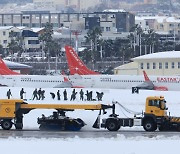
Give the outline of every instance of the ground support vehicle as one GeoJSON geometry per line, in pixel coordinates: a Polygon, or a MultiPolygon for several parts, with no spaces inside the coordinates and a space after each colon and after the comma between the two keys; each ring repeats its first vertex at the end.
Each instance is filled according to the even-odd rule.
{"type": "Polygon", "coordinates": [[[0,123],[1,127],[5,130],[7,130],[11,129],[13,125],[14,125],[16,129],[22,129],[23,127],[23,116],[24,114],[28,114],[31,110],[36,109],[54,109],[58,112],[54,112],[52,116],[47,117],[43,116],[40,118],[38,118],[38,122],[40,125],[40,129],[43,130],[49,129],[64,130],[80,130],[85,124],[83,120],[79,118],[72,118],[65,116],[65,112],[68,111],[73,111],[77,109],[90,110],[102,110],[105,112],[106,109],[110,108],[114,108],[114,105],[93,104],[29,104],[20,99],[4,99],[0,100],[0,123]]]}
{"type": "Polygon", "coordinates": [[[53,112],[53,115],[48,116],[50,117],[45,117],[43,114],[41,118],[38,118],[38,124],[40,124],[39,128],[41,129],[39,130],[58,130],[75,131],[79,131],[82,127],[86,125],[84,121],[82,119],[78,118],[72,118],[65,116],[65,112],[63,111],[59,112],[53,112]]]}
{"type": "Polygon", "coordinates": [[[120,118],[115,112],[115,106],[119,104],[119,105],[125,109],[119,102],[115,102],[111,105],[97,104],[28,104],[22,100],[8,99],[0,100],[0,123],[1,127],[5,130],[10,130],[14,124],[16,129],[23,129],[23,115],[28,113],[34,109],[56,109],[58,112],[54,112],[52,116],[46,117],[42,116],[42,117],[37,119],[41,130],[49,129],[68,130],[80,130],[85,124],[83,120],[78,118],[70,118],[64,115],[66,111],[73,111],[77,109],[90,110],[99,110],[99,114],[93,126],[95,128],[106,128],[110,131],[119,131],[120,127],[124,127],[143,126],[145,131],[155,131],[158,127],[159,131],[180,131],[180,117],[176,117],[168,116],[167,111],[166,102],[163,96],[151,96],[146,98],[145,108],[145,112],[141,113],[141,117],[136,115],[132,118],[120,118]],[[101,114],[106,114],[106,109],[112,109],[112,113],[106,118],[101,119],[101,114]]]}
{"type": "MultiPolygon", "coordinates": [[[[120,129],[120,127],[128,127],[139,126],[143,126],[144,130],[147,131],[153,131],[157,130],[158,127],[159,131],[180,131],[180,117],[172,117],[167,115],[167,111],[166,102],[163,96],[153,96],[151,97],[147,97],[146,99],[145,112],[139,117],[135,116],[134,118],[119,118],[117,114],[112,114],[108,117],[110,118],[102,119],[101,127],[106,128],[110,131],[116,131],[120,129]]],[[[117,104],[118,104],[118,102],[114,102],[117,104]]]]}

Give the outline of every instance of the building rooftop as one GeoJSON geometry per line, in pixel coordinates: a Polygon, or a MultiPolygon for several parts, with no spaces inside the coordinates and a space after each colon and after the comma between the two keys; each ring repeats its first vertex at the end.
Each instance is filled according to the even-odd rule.
{"type": "Polygon", "coordinates": [[[0,26],[0,30],[7,30],[13,28],[13,26],[0,26]]]}
{"type": "Polygon", "coordinates": [[[158,23],[169,22],[174,22],[179,23],[180,21],[180,19],[175,17],[160,16],[146,16],[138,17],[140,16],[135,16],[135,20],[157,20],[158,23]]]}
{"type": "Polygon", "coordinates": [[[128,12],[126,10],[122,9],[107,9],[102,12],[128,12]]]}
{"type": "Polygon", "coordinates": [[[38,32],[45,29],[44,27],[40,28],[36,27],[32,27],[34,28],[31,28],[33,32],[39,33],[38,32]]]}
{"type": "Polygon", "coordinates": [[[161,52],[149,54],[133,58],[132,59],[133,61],[140,60],[155,59],[165,59],[169,58],[174,59],[180,58],[180,51],[167,51],[165,52],[161,52]]]}

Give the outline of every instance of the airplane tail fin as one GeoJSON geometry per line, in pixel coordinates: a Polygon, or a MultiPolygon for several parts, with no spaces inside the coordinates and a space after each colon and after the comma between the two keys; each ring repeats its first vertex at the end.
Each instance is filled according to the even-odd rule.
{"type": "Polygon", "coordinates": [[[150,81],[150,80],[146,72],[144,70],[143,73],[145,81],[150,81]]]}
{"type": "Polygon", "coordinates": [[[82,61],[77,54],[73,49],[73,48],[69,46],[65,46],[66,56],[68,64],[68,65],[70,72],[71,75],[77,74],[82,75],[91,75],[100,74],[97,72],[93,71],[88,68],[87,67],[82,61]]]}
{"type": "Polygon", "coordinates": [[[0,75],[19,75],[20,73],[13,71],[7,67],[7,66],[4,62],[0,56],[0,75]]]}

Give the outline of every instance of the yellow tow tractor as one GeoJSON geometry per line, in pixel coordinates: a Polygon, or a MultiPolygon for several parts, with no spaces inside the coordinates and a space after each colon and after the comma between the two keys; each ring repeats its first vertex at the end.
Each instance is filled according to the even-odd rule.
{"type": "Polygon", "coordinates": [[[154,131],[158,128],[161,131],[180,131],[180,117],[172,117],[167,115],[167,110],[165,98],[161,96],[151,96],[146,98],[145,111],[141,116],[132,118],[120,118],[115,112],[115,106],[118,104],[122,106],[119,102],[115,102],[111,105],[97,104],[29,104],[20,99],[4,99],[0,100],[0,126],[5,130],[10,130],[14,124],[16,129],[23,129],[23,115],[28,113],[34,109],[55,109],[58,111],[52,113],[54,114],[48,117],[43,116],[40,118],[38,118],[38,124],[40,124],[40,130],[52,129],[65,130],[76,131],[81,129],[85,124],[83,120],[78,118],[71,118],[66,116],[65,113],[67,111],[73,111],[77,109],[90,110],[99,110],[99,114],[93,126],[95,128],[106,128],[110,131],[119,131],[120,127],[124,127],[143,126],[144,130],[149,131],[154,131]],[[100,115],[106,113],[106,109],[112,109],[112,113],[110,114],[108,118],[103,118],[105,119],[100,120],[100,115]]]}
{"type": "MultiPolygon", "coordinates": [[[[118,115],[110,115],[110,117],[102,120],[101,127],[107,128],[110,131],[117,131],[122,126],[124,127],[143,126],[144,130],[147,131],[153,131],[157,130],[157,128],[161,131],[180,131],[180,117],[172,117],[167,115],[167,111],[168,109],[166,106],[166,101],[163,96],[151,96],[146,98],[145,111],[142,115],[141,117],[129,118],[119,118],[118,115]]],[[[117,104],[118,104],[118,102],[114,102],[117,104]]]]}

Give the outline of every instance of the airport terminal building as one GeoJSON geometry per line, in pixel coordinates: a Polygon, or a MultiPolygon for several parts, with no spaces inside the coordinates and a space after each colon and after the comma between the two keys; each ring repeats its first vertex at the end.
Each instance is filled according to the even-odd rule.
{"type": "Polygon", "coordinates": [[[180,75],[180,51],[168,51],[166,52],[162,52],[149,54],[133,58],[132,59],[133,62],[128,63],[120,66],[114,69],[114,74],[125,75],[139,75],[143,74],[143,70],[145,70],[146,71],[148,75],[180,75]]]}

